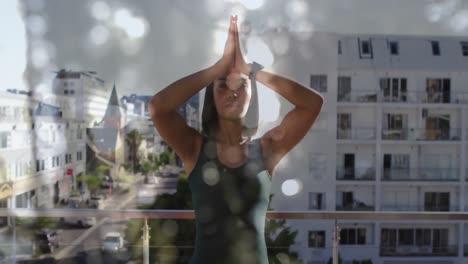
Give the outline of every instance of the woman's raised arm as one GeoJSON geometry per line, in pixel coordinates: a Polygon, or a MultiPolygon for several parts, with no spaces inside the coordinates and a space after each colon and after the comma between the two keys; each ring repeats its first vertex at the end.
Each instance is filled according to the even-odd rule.
{"type": "Polygon", "coordinates": [[[219,77],[225,75],[233,65],[234,57],[234,29],[233,24],[234,18],[231,16],[228,38],[222,58],[212,66],[203,70],[197,72],[176,81],[153,96],[148,105],[148,110],[153,121],[154,125],[164,140],[177,154],[183,161],[187,173],[189,173],[196,161],[196,140],[201,138],[200,134],[194,129],[188,126],[185,121],[176,111],[177,108],[210,83],[219,77]]]}

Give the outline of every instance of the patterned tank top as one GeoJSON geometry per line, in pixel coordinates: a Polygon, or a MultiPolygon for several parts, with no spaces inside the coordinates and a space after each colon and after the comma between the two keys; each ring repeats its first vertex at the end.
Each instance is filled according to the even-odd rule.
{"type": "Polygon", "coordinates": [[[267,251],[264,237],[265,217],[268,206],[271,187],[271,177],[265,167],[263,160],[260,139],[254,140],[248,143],[248,160],[240,166],[233,168],[224,165],[217,157],[216,142],[204,137],[203,142],[196,165],[190,174],[188,180],[192,195],[192,200],[195,213],[196,238],[194,254],[189,262],[193,264],[204,263],[242,263],[246,264],[253,263],[268,263],[267,251]]]}

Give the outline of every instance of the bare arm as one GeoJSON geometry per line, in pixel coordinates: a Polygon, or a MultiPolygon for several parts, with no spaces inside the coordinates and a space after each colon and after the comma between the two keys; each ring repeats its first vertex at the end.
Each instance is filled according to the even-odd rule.
{"type": "Polygon", "coordinates": [[[168,145],[174,150],[184,163],[186,172],[190,173],[194,166],[197,158],[197,142],[201,142],[201,136],[196,130],[188,126],[185,121],[176,111],[177,108],[206,86],[212,81],[225,74],[232,64],[234,51],[232,22],[230,24],[229,35],[223,56],[217,63],[210,67],[192,74],[174,82],[164,89],[153,96],[149,103],[148,108],[150,115],[157,130],[168,145]]]}
{"type": "MultiPolygon", "coordinates": [[[[285,77],[264,71],[259,71],[256,76],[256,81],[260,82],[285,98],[296,107],[286,115],[280,124],[266,133],[262,138],[262,146],[267,169],[273,176],[275,167],[284,156],[303,138],[314,122],[321,110],[324,99],[319,93],[285,77]]],[[[237,23],[236,26],[235,35],[236,41],[235,68],[249,76],[251,70],[249,65],[245,63],[240,48],[240,44],[237,23]]]]}

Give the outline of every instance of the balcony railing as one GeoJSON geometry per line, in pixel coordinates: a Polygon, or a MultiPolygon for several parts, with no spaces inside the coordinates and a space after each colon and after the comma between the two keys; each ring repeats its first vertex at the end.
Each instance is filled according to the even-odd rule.
{"type": "Polygon", "coordinates": [[[383,181],[459,181],[459,168],[390,168],[388,169],[383,169],[382,176],[383,181]]]}
{"type": "Polygon", "coordinates": [[[400,92],[395,94],[391,94],[388,92],[383,91],[379,90],[354,90],[350,92],[338,92],[337,102],[347,102],[370,103],[380,102],[389,103],[446,103],[463,104],[468,103],[468,92],[455,92],[445,93],[441,92],[429,93],[426,91],[422,91],[400,92]]]}
{"type": "MultiPolygon", "coordinates": [[[[85,209],[0,209],[0,217],[8,217],[17,222],[12,224],[12,231],[7,232],[7,240],[4,235],[0,241],[1,250],[5,253],[5,258],[13,263],[22,258],[38,260],[42,263],[55,263],[55,259],[69,263],[127,263],[131,261],[141,263],[144,258],[150,256],[155,261],[174,263],[175,259],[187,261],[193,252],[193,241],[189,239],[182,244],[178,245],[163,239],[178,232],[188,232],[189,230],[180,230],[177,226],[183,221],[193,221],[194,212],[189,210],[107,210],[85,209]],[[58,219],[62,217],[93,217],[97,218],[96,224],[86,230],[68,227],[60,231],[57,247],[54,252],[45,254],[35,253],[42,245],[27,239],[32,230],[26,230],[18,224],[18,219],[33,218],[41,217],[38,222],[50,224],[53,218],[58,219]],[[108,248],[103,245],[102,238],[110,232],[117,232],[126,235],[122,247],[108,248]],[[144,219],[148,219],[148,224],[154,227],[151,231],[147,230],[144,219]],[[67,231],[70,236],[64,236],[67,231]]],[[[426,222],[429,218],[432,222],[463,221],[468,221],[468,214],[457,212],[423,212],[419,213],[409,212],[400,213],[390,212],[369,212],[301,211],[268,211],[267,216],[267,222],[276,219],[293,219],[306,221],[315,220],[336,220],[395,221],[405,220],[412,221],[417,225],[417,221],[426,222]]],[[[402,246],[397,244],[391,247],[383,247],[373,243],[368,243],[361,245],[366,250],[372,249],[376,254],[383,256],[458,256],[457,245],[450,245],[434,247],[430,250],[421,250],[415,245],[402,246]]],[[[309,246],[300,243],[297,247],[303,250],[316,250],[325,253],[320,259],[329,259],[330,246],[309,246]]],[[[269,247],[268,251],[283,250],[288,251],[289,247],[279,245],[274,247],[269,247]]],[[[341,244],[339,250],[348,246],[341,244]]],[[[327,232],[327,241],[332,232],[327,232]]],[[[358,251],[358,247],[352,249],[358,251]]]]}
{"type": "Polygon", "coordinates": [[[358,91],[353,91],[346,93],[342,93],[338,92],[338,102],[358,102],[367,103],[378,102],[378,92],[374,90],[360,90],[358,91]]]}
{"type": "Polygon", "coordinates": [[[448,206],[435,205],[431,206],[419,205],[414,204],[414,205],[409,204],[403,205],[386,204],[384,203],[381,207],[383,211],[397,211],[406,212],[410,211],[417,212],[450,212],[455,212],[460,211],[459,206],[455,205],[446,205],[448,206]]]}
{"type": "Polygon", "coordinates": [[[385,247],[380,247],[380,256],[397,257],[401,257],[418,256],[422,257],[427,256],[458,256],[458,245],[450,245],[438,247],[434,246],[423,246],[409,245],[407,246],[385,247]]]}
{"type": "Polygon", "coordinates": [[[337,132],[337,139],[342,140],[375,140],[376,138],[375,128],[370,127],[368,128],[362,128],[342,129],[338,129],[337,132]]]}
{"type": "Polygon", "coordinates": [[[375,180],[375,168],[337,168],[336,173],[336,179],[339,180],[343,180],[362,181],[366,181],[375,180]]]}
{"type": "Polygon", "coordinates": [[[355,203],[342,206],[338,205],[336,205],[336,211],[373,211],[375,210],[375,206],[366,204],[361,202],[362,203],[355,203]]]}
{"type": "Polygon", "coordinates": [[[382,129],[382,140],[404,140],[427,141],[461,141],[461,129],[459,128],[435,129],[419,128],[404,128],[400,129],[382,129]]]}

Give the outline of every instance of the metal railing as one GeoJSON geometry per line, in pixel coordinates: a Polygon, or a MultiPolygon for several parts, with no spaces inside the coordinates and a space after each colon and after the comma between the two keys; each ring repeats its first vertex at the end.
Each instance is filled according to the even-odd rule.
{"type": "Polygon", "coordinates": [[[408,140],[427,141],[461,141],[461,129],[459,128],[436,129],[421,128],[408,128],[408,140]]]}
{"type": "Polygon", "coordinates": [[[419,205],[415,204],[399,205],[386,204],[384,203],[381,207],[383,211],[395,211],[395,212],[399,211],[403,211],[411,212],[409,211],[432,212],[455,212],[460,211],[460,207],[456,205],[440,206],[435,206],[437,205],[431,206],[419,205]]]}
{"type": "Polygon", "coordinates": [[[459,181],[459,168],[390,168],[388,169],[383,169],[382,174],[382,180],[385,181],[459,181]]]}
{"type": "Polygon", "coordinates": [[[367,128],[360,128],[342,129],[338,129],[337,132],[337,139],[340,140],[375,140],[376,138],[376,129],[373,127],[369,127],[367,128]]]}
{"type": "Polygon", "coordinates": [[[362,181],[368,181],[375,180],[375,168],[371,167],[365,167],[361,168],[359,167],[357,168],[337,168],[336,171],[336,179],[339,180],[343,180],[362,181]]]}
{"type": "Polygon", "coordinates": [[[456,245],[440,246],[442,247],[432,246],[422,246],[408,245],[410,246],[386,247],[380,247],[380,255],[384,257],[400,257],[421,256],[419,257],[428,256],[458,256],[458,246],[456,245]]]}
{"type": "Polygon", "coordinates": [[[370,103],[380,102],[387,103],[438,103],[468,104],[468,92],[453,92],[445,93],[441,92],[411,91],[399,92],[395,94],[390,94],[390,90],[386,92],[379,89],[377,90],[353,90],[349,92],[344,92],[338,91],[337,102],[347,102],[370,103]]]}
{"type": "MultiPolygon", "coordinates": [[[[335,220],[335,233],[339,233],[338,220],[346,222],[345,220],[388,221],[402,221],[406,220],[427,222],[428,218],[432,221],[468,221],[468,213],[464,212],[387,212],[322,211],[267,211],[267,221],[276,219],[307,220],[335,220]]],[[[122,224],[127,224],[132,219],[149,219],[182,220],[184,219],[193,220],[195,216],[193,210],[107,210],[85,209],[0,209],[0,217],[9,217],[13,219],[17,217],[36,217],[59,218],[64,216],[73,217],[89,217],[104,218],[100,221],[100,225],[107,218],[113,219],[114,224],[118,222],[122,224]]],[[[415,245],[404,247],[399,246],[387,247],[367,243],[362,245],[363,249],[372,248],[382,256],[456,256],[458,253],[456,245],[449,245],[437,247],[432,247],[432,249],[420,248],[415,245]]],[[[137,244],[129,245],[127,250],[134,252],[144,252],[148,253],[149,247],[152,250],[158,250],[159,257],[163,257],[174,260],[177,256],[178,252],[189,249],[194,249],[189,240],[186,246],[175,245],[161,246],[150,245],[149,240],[144,240],[143,243],[137,244]],[[163,252],[168,252],[168,256],[162,256],[163,252]]],[[[79,253],[79,257],[83,258],[84,254],[93,254],[94,251],[100,251],[100,246],[97,240],[92,240],[88,242],[78,241],[71,243],[63,243],[66,247],[61,249],[56,255],[66,256],[67,250],[69,246],[84,247],[92,250],[88,253],[84,252],[79,253]]],[[[83,263],[100,263],[97,259],[93,259],[93,255],[85,256],[83,263]]],[[[337,239],[333,244],[333,252],[338,252],[338,247],[345,247],[350,246],[345,244],[338,244],[337,239]]],[[[143,233],[149,236],[157,234],[152,232],[148,232],[147,225],[143,225],[143,233]]],[[[20,248],[27,245],[18,241],[15,247],[20,248]]],[[[139,255],[139,258],[150,258],[144,253],[139,255]]],[[[308,245],[310,251],[314,246],[308,245]]],[[[269,250],[275,250],[280,248],[269,248],[269,250]]],[[[326,248],[320,246],[317,250],[326,248]]],[[[86,233],[90,230],[88,230],[79,233],[86,233]]],[[[307,245],[299,245],[301,248],[307,245]]],[[[327,252],[331,249],[327,246],[327,252]]],[[[112,256],[118,258],[119,255],[112,256]]]]}

